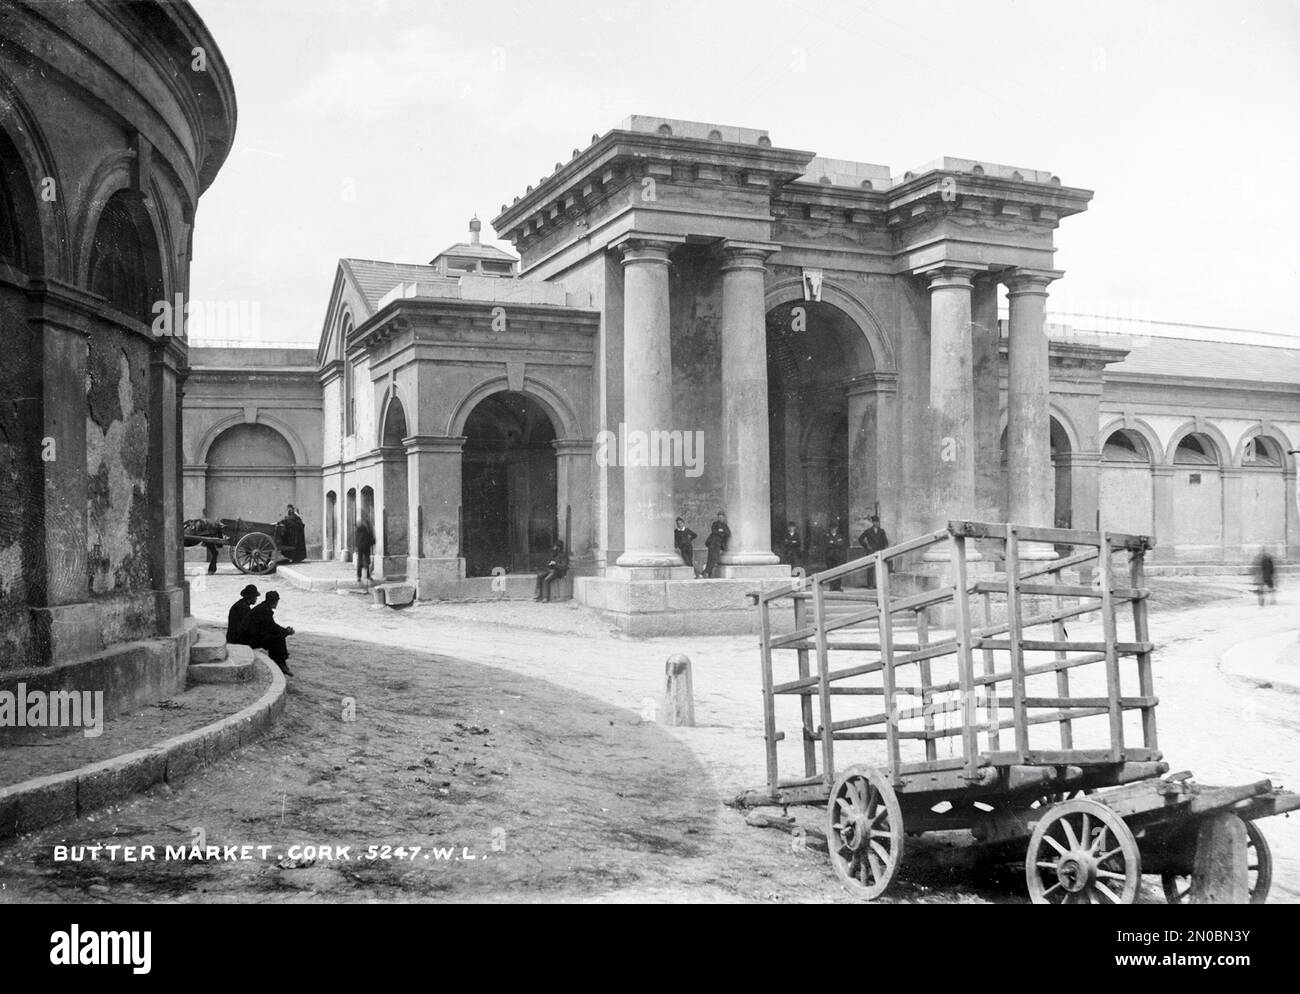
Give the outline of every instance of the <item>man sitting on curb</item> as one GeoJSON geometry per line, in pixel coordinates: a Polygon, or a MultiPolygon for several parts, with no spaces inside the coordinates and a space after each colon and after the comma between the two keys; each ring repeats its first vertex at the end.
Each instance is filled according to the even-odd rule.
{"type": "Polygon", "coordinates": [[[287,664],[288,655],[286,637],[294,634],[294,628],[279,626],[274,619],[274,612],[279,600],[279,594],[275,591],[268,591],[262,603],[258,605],[250,612],[248,626],[248,643],[251,647],[264,650],[287,676],[294,676],[287,664]]]}
{"type": "Polygon", "coordinates": [[[226,633],[226,643],[248,645],[248,622],[250,613],[259,595],[258,587],[249,583],[241,592],[240,599],[231,606],[228,613],[228,621],[226,633]]]}

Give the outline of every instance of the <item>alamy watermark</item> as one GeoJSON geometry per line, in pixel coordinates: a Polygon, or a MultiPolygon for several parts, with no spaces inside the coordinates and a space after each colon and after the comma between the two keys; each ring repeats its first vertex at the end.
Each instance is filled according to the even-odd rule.
{"type": "Polygon", "coordinates": [[[693,478],[702,476],[704,459],[704,431],[627,429],[626,423],[620,423],[618,431],[600,430],[595,439],[595,458],[599,466],[646,467],[685,467],[685,476],[693,478]]]}
{"type": "Polygon", "coordinates": [[[98,737],[103,734],[104,708],[104,691],[52,691],[28,690],[25,683],[20,682],[14,691],[0,690],[0,728],[82,728],[84,738],[98,737]]]}

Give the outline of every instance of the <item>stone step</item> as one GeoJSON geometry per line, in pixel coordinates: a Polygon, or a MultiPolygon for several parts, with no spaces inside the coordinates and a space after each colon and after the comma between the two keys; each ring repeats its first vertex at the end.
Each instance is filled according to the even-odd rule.
{"type": "Polygon", "coordinates": [[[224,633],[219,633],[211,629],[200,628],[198,632],[198,636],[190,651],[189,665],[219,663],[227,659],[227,646],[224,639],[224,633]]]}
{"type": "Polygon", "coordinates": [[[255,676],[256,666],[254,650],[246,646],[232,644],[223,647],[228,651],[221,661],[193,663],[188,667],[188,679],[190,684],[204,684],[235,683],[251,681],[255,676]]]}
{"type": "MultiPolygon", "coordinates": [[[[422,599],[427,600],[435,599],[449,601],[528,601],[534,599],[537,579],[533,573],[521,574],[504,574],[499,576],[470,578],[423,585],[422,599]]],[[[551,599],[555,601],[571,599],[573,587],[572,573],[551,584],[551,599]]]]}

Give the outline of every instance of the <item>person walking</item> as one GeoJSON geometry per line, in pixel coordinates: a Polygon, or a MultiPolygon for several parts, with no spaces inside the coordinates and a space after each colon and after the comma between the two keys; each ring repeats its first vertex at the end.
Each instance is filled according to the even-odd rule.
{"type": "Polygon", "coordinates": [[[1276,605],[1276,593],[1275,560],[1266,548],[1261,550],[1255,561],[1256,589],[1260,607],[1265,606],[1266,593],[1270,602],[1276,605]]]}
{"type": "MultiPolygon", "coordinates": [[[[683,559],[684,564],[695,569],[693,555],[693,543],[697,536],[695,532],[687,527],[683,518],[679,517],[675,521],[676,525],[674,532],[674,545],[683,559]]],[[[694,571],[698,578],[698,570],[694,571]]]]}
{"type": "Polygon", "coordinates": [[[362,516],[355,528],[353,548],[356,562],[356,571],[357,583],[361,582],[363,569],[367,583],[373,580],[371,555],[375,542],[374,534],[366,517],[362,516]]]}
{"type": "Polygon", "coordinates": [[[551,585],[566,575],[569,569],[570,561],[562,540],[557,539],[551,551],[551,556],[546,568],[536,573],[536,590],[534,600],[540,602],[551,602],[551,585]]]}
{"type": "MultiPolygon", "coordinates": [[[[858,539],[860,546],[870,555],[888,548],[889,542],[888,536],[879,523],[881,518],[874,514],[869,517],[870,526],[862,532],[858,539]]],[[[875,567],[869,566],[867,572],[867,588],[876,588],[875,567]]]]}
{"type": "Polygon", "coordinates": [[[731,533],[726,521],[726,514],[719,510],[711,526],[709,535],[706,541],[707,556],[706,565],[703,576],[711,579],[720,562],[720,556],[726,549],[731,533]]]}
{"type": "Polygon", "coordinates": [[[278,593],[273,590],[267,592],[262,602],[251,610],[248,621],[248,643],[252,648],[264,650],[287,676],[294,676],[287,663],[288,654],[286,638],[296,633],[292,627],[281,626],[274,620],[274,613],[280,598],[278,593]]]}
{"type": "Polygon", "coordinates": [[[258,587],[250,583],[241,590],[240,599],[229,608],[226,635],[226,643],[248,645],[248,624],[250,613],[259,595],[258,587]]]}
{"type": "MultiPolygon", "coordinates": [[[[838,520],[830,525],[826,540],[826,564],[828,569],[843,565],[847,560],[847,552],[848,546],[847,537],[840,530],[838,520]]],[[[838,591],[842,590],[842,579],[835,579],[829,583],[829,590],[838,591]]]]}

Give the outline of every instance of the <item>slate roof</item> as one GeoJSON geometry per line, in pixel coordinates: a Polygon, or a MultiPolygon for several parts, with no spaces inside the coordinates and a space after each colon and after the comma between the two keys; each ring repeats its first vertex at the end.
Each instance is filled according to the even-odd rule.
{"type": "Polygon", "coordinates": [[[440,276],[437,267],[419,264],[407,264],[348,258],[343,258],[340,263],[349,273],[364,296],[372,314],[378,309],[378,303],[381,298],[400,283],[429,282],[455,282],[455,279],[440,276]]]}
{"type": "Polygon", "coordinates": [[[508,262],[513,263],[519,261],[516,257],[494,246],[482,244],[464,243],[457,243],[441,251],[435,258],[446,256],[466,257],[508,262]]]}
{"type": "Polygon", "coordinates": [[[1123,361],[1107,366],[1107,372],[1214,379],[1223,379],[1300,384],[1300,349],[1239,343],[1208,341],[1157,336],[1130,339],[1130,353],[1123,361]]]}

